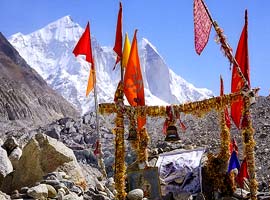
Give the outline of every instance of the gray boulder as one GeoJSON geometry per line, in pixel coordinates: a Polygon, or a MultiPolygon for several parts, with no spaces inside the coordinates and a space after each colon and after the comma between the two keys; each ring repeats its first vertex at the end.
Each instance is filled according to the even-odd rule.
{"type": "Polygon", "coordinates": [[[0,200],[10,200],[11,199],[10,196],[9,196],[6,194],[0,191],[0,200]]]}
{"type": "Polygon", "coordinates": [[[28,189],[27,194],[29,196],[35,198],[33,199],[46,200],[48,196],[48,190],[46,184],[42,184],[38,185],[28,189]]]}
{"type": "Polygon", "coordinates": [[[133,189],[135,190],[131,190],[127,195],[128,200],[142,200],[144,195],[143,190],[139,189],[133,189]]]}
{"type": "Polygon", "coordinates": [[[72,150],[66,147],[62,142],[58,142],[57,140],[45,135],[45,134],[38,133],[31,139],[23,149],[23,152],[18,164],[17,168],[14,173],[11,190],[18,189],[24,186],[34,186],[36,182],[41,181],[44,175],[54,171],[64,171],[68,175],[70,175],[73,181],[78,184],[84,184],[85,180],[80,167],[77,162],[74,154],[72,150]]]}
{"type": "Polygon", "coordinates": [[[5,151],[1,146],[0,149],[0,187],[5,176],[7,175],[11,172],[13,171],[12,163],[10,161],[7,155],[6,149],[5,151]]]}
{"type": "Polygon", "coordinates": [[[12,164],[14,170],[15,169],[16,169],[20,158],[22,154],[22,151],[20,147],[18,146],[10,153],[9,158],[12,164]]]}

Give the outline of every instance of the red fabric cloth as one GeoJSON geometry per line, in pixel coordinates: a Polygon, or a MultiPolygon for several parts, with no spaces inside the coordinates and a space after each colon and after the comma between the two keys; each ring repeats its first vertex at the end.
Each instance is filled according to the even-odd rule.
{"type": "Polygon", "coordinates": [[[91,67],[88,80],[86,92],[86,95],[87,97],[94,87],[96,80],[95,69],[94,64],[94,60],[92,56],[91,40],[90,31],[90,27],[89,22],[88,22],[85,30],[75,47],[73,51],[74,55],[76,56],[80,55],[84,55],[87,57],[85,58],[87,62],[91,63],[91,67]]]}
{"type": "Polygon", "coordinates": [[[202,2],[202,0],[194,0],[193,8],[194,22],[194,27],[195,45],[195,49],[199,56],[205,47],[209,39],[210,31],[211,31],[212,23],[202,2]]]}
{"type": "MultiPolygon", "coordinates": [[[[250,69],[249,65],[248,46],[248,31],[247,14],[247,10],[245,13],[245,24],[242,31],[238,45],[235,57],[237,61],[244,76],[248,82],[248,86],[250,89],[250,69]]],[[[243,99],[244,98],[240,97],[238,99],[231,104],[231,117],[238,129],[240,129],[240,123],[242,115],[243,109],[243,99]]],[[[243,87],[244,86],[244,82],[237,72],[237,68],[235,64],[233,67],[232,76],[231,91],[232,93],[240,91],[243,87]]]]}
{"type": "MultiPolygon", "coordinates": [[[[226,125],[230,130],[231,124],[229,114],[227,105],[224,110],[225,119],[226,123],[226,125]]],[[[224,88],[223,79],[221,75],[220,78],[220,96],[223,96],[224,94],[224,88]]]]}
{"type": "MultiPolygon", "coordinates": [[[[136,36],[137,32],[137,30],[135,30],[135,31],[131,47],[129,58],[127,65],[126,70],[124,77],[124,93],[127,98],[128,101],[131,106],[144,106],[145,104],[144,88],[143,79],[141,71],[140,62],[138,53],[137,40],[136,36]]],[[[144,126],[146,122],[146,118],[144,117],[138,117],[138,128],[139,130],[144,126]]]]}
{"type": "Polygon", "coordinates": [[[116,33],[115,44],[113,50],[116,52],[117,56],[115,65],[113,69],[115,69],[116,64],[122,59],[122,5],[120,1],[120,7],[119,9],[117,22],[116,33]]]}
{"type": "Polygon", "coordinates": [[[85,55],[86,57],[86,61],[87,61],[93,65],[93,61],[91,45],[90,31],[90,27],[89,22],[88,22],[85,30],[75,47],[73,51],[74,55],[76,56],[81,55],[85,55]]]}
{"type": "Polygon", "coordinates": [[[245,158],[242,163],[237,177],[236,176],[236,181],[237,181],[240,187],[240,188],[244,188],[244,178],[247,178],[248,180],[249,176],[248,171],[246,158],[245,158]]]}

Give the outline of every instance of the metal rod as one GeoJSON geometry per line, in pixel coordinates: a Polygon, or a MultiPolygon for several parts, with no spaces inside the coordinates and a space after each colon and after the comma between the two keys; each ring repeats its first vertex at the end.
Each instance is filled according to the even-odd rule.
{"type": "MultiPolygon", "coordinates": [[[[103,153],[102,150],[101,138],[99,130],[99,126],[98,109],[98,103],[97,96],[96,79],[96,69],[94,68],[94,98],[95,104],[96,120],[96,129],[98,137],[99,144],[99,148],[98,151],[99,151],[97,155],[98,155],[98,162],[100,166],[102,173],[105,179],[107,176],[107,174],[105,168],[104,162],[102,156],[103,153]]],[[[91,70],[91,65],[90,68],[91,70]]],[[[93,66],[93,63],[92,64],[93,66]]]]}

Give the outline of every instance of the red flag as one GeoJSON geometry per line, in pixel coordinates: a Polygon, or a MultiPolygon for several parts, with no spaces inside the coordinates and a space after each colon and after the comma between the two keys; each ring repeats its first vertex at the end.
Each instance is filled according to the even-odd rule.
{"type": "Polygon", "coordinates": [[[90,35],[90,27],[89,22],[88,22],[85,30],[75,47],[73,51],[74,55],[76,56],[80,55],[84,55],[87,57],[85,58],[87,62],[91,63],[91,67],[89,75],[87,87],[86,92],[86,96],[88,96],[88,95],[94,87],[96,80],[95,69],[94,64],[94,60],[92,56],[91,38],[90,35]]]}
{"type": "MultiPolygon", "coordinates": [[[[141,72],[140,63],[138,52],[137,42],[136,33],[137,35],[137,30],[135,30],[135,31],[131,47],[129,59],[127,65],[125,74],[124,79],[124,93],[127,98],[128,101],[131,106],[145,106],[144,87],[143,80],[141,72]]],[[[144,118],[138,118],[138,128],[139,130],[143,127],[146,122],[146,118],[142,117],[144,118]]]]}
{"type": "Polygon", "coordinates": [[[246,158],[245,158],[242,163],[240,169],[240,170],[236,179],[241,189],[242,188],[244,187],[244,178],[247,178],[248,180],[249,176],[247,167],[247,163],[246,158]]]}
{"type": "MultiPolygon", "coordinates": [[[[230,130],[231,124],[230,120],[227,105],[224,110],[224,116],[225,114],[224,118],[225,116],[226,125],[230,130]]],[[[223,79],[221,75],[220,78],[220,96],[223,96],[224,94],[224,88],[223,79]]]]}
{"type": "Polygon", "coordinates": [[[120,1],[120,6],[118,14],[118,18],[117,22],[116,33],[115,44],[113,50],[116,52],[117,56],[115,65],[113,69],[115,69],[116,64],[122,59],[122,5],[120,1]]]}
{"type": "MultiPolygon", "coordinates": [[[[235,58],[237,61],[244,76],[248,82],[248,86],[250,89],[250,71],[249,66],[248,45],[248,34],[247,9],[245,12],[245,24],[241,34],[240,40],[239,40],[235,58]]],[[[238,129],[240,128],[240,121],[242,116],[243,106],[243,99],[244,98],[240,97],[238,99],[231,104],[231,116],[234,122],[238,129]]],[[[241,91],[241,90],[245,84],[241,77],[239,75],[237,71],[237,67],[235,64],[233,67],[232,76],[231,91],[232,93],[241,91]]]]}
{"type": "Polygon", "coordinates": [[[212,23],[206,10],[206,9],[203,4],[202,0],[194,0],[193,8],[194,20],[194,27],[195,45],[195,49],[198,55],[199,53],[199,56],[205,47],[208,41],[212,25],[212,23]]]}
{"type": "Polygon", "coordinates": [[[91,46],[90,29],[90,27],[89,22],[88,22],[85,30],[75,47],[73,51],[74,55],[76,56],[81,55],[85,55],[86,57],[86,61],[87,61],[93,65],[92,51],[91,46]]]}

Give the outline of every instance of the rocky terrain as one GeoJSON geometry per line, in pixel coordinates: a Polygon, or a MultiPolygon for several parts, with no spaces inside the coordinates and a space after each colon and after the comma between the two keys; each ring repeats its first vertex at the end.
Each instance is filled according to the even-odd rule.
{"type": "Polygon", "coordinates": [[[7,130],[9,126],[16,125],[16,120],[21,120],[18,126],[22,126],[29,127],[33,122],[37,125],[45,124],[51,122],[52,120],[61,118],[67,116],[77,116],[78,112],[62,97],[49,87],[43,79],[21,58],[19,54],[0,32],[0,121],[1,125],[0,130],[7,130]]]}
{"type": "MultiPolygon", "coordinates": [[[[92,189],[84,194],[89,196],[94,195],[103,195],[102,199],[113,197],[113,190],[104,194],[101,190],[107,190],[106,185],[109,179],[103,180],[97,164],[97,157],[94,155],[95,143],[98,137],[95,130],[96,126],[95,117],[95,113],[88,113],[82,117],[74,118],[66,117],[55,121],[47,125],[28,131],[24,129],[15,131],[10,131],[2,134],[4,140],[13,136],[18,142],[18,147],[28,146],[27,143],[36,135],[45,134],[55,139],[64,143],[68,148],[72,150],[80,166],[80,170],[87,175],[86,180],[88,187],[92,189]],[[104,189],[97,189],[97,185],[101,184],[104,189]]],[[[157,158],[158,154],[167,151],[171,151],[175,149],[192,149],[202,147],[206,148],[208,152],[218,152],[220,140],[219,137],[219,123],[217,113],[213,112],[202,118],[198,118],[188,115],[181,118],[187,129],[185,133],[178,127],[178,131],[181,141],[174,143],[165,142],[162,130],[164,119],[158,118],[152,118],[147,120],[147,129],[150,136],[149,153],[149,160],[153,163],[153,158],[157,158]]],[[[270,116],[269,112],[270,108],[270,96],[266,97],[259,97],[256,104],[251,108],[254,128],[255,129],[256,153],[257,179],[258,178],[260,191],[269,191],[268,184],[270,180],[270,170],[268,158],[270,154],[268,147],[269,139],[268,133],[270,130],[269,120],[270,116]]],[[[114,151],[114,146],[113,144],[114,136],[111,130],[114,126],[113,121],[114,115],[109,116],[100,116],[100,124],[101,140],[103,148],[105,166],[109,177],[113,177],[114,151]]],[[[240,133],[235,127],[231,127],[231,137],[235,137],[239,148],[239,160],[243,159],[242,154],[242,138],[240,133]]],[[[127,140],[126,155],[126,160],[128,166],[135,160],[135,154],[131,149],[127,140]]],[[[51,172],[45,171],[43,176],[51,172]]],[[[126,139],[128,133],[126,129],[126,139]]],[[[114,180],[110,179],[111,183],[114,180]]]]}

